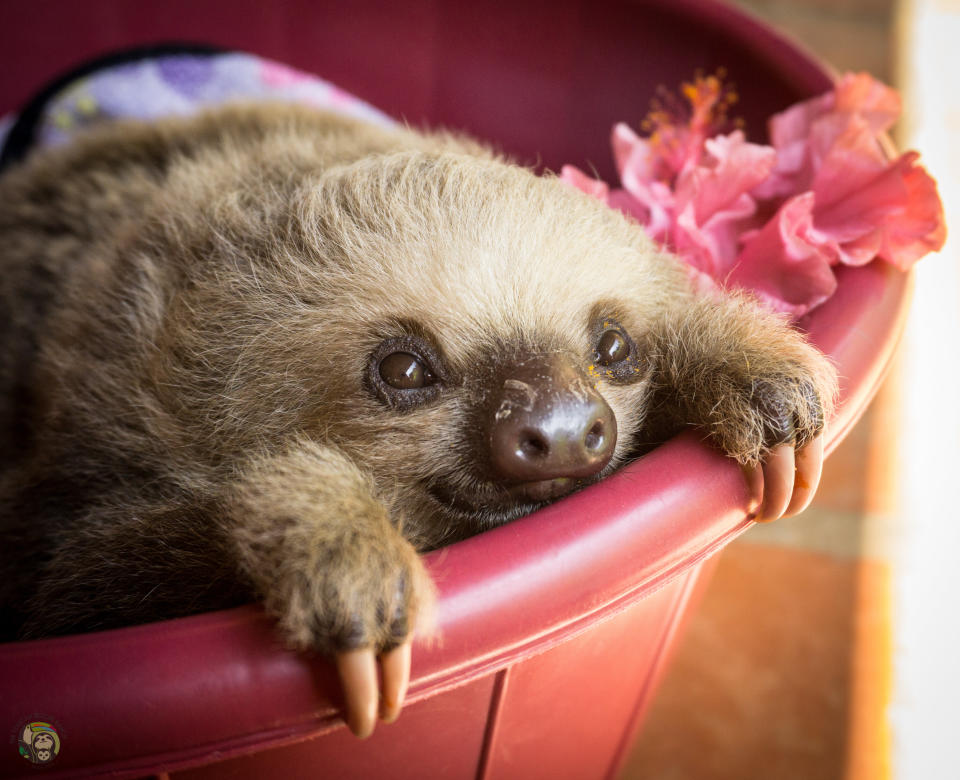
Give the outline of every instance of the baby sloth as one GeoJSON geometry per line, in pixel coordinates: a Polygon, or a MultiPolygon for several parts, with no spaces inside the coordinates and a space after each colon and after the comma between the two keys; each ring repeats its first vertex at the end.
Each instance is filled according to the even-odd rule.
{"type": "Polygon", "coordinates": [[[189,119],[107,125],[62,148],[40,152],[0,178],[0,530],[0,603],[9,637],[40,637],[175,617],[261,599],[290,647],[331,653],[344,681],[348,724],[359,735],[398,715],[408,680],[412,629],[429,611],[433,590],[417,553],[510,521],[609,474],[628,457],[688,425],[700,426],[716,446],[765,479],[764,517],[772,518],[804,508],[819,480],[823,420],[834,393],[833,368],[797,332],[744,297],[696,298],[678,261],[662,252],[629,219],[556,180],[504,162],[468,140],[380,128],[296,106],[233,106],[189,119]],[[383,693],[377,690],[376,657],[383,667],[383,693]]]}

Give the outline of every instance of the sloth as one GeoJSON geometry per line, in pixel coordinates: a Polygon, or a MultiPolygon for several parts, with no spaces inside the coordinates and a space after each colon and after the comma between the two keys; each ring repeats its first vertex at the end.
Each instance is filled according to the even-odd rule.
{"type": "Polygon", "coordinates": [[[418,554],[512,520],[607,476],[626,460],[691,425],[764,484],[760,518],[798,513],[809,502],[820,476],[824,422],[835,396],[835,370],[802,335],[744,294],[695,296],[679,261],[652,242],[634,221],[547,175],[537,175],[458,135],[381,128],[299,106],[229,105],[192,118],[108,123],[63,147],[37,152],[0,178],[0,553],[2,618],[9,638],[38,638],[164,619],[261,600],[289,647],[330,654],[343,682],[347,724],[360,737],[399,714],[409,678],[411,636],[428,622],[434,591],[418,554]]]}

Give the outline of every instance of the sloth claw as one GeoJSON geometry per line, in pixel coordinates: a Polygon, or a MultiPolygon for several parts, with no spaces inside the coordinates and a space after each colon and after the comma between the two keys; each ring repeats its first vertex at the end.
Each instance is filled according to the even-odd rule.
{"type": "Polygon", "coordinates": [[[775,448],[763,464],[746,468],[745,475],[754,492],[759,492],[763,499],[753,514],[753,519],[758,522],[768,522],[800,513],[808,506],[816,491],[822,474],[823,454],[823,437],[822,433],[805,445],[795,450],[792,445],[780,445],[775,448]]]}
{"type": "Polygon", "coordinates": [[[376,662],[373,650],[368,648],[361,648],[335,654],[335,662],[343,690],[346,722],[351,732],[359,738],[365,738],[371,735],[375,727],[377,698],[378,694],[377,685],[376,662]]]}
{"type": "Polygon", "coordinates": [[[796,476],[791,500],[783,516],[790,517],[800,513],[808,507],[814,496],[821,478],[824,456],[824,439],[822,431],[796,452],[796,476]]]}
{"type": "Polygon", "coordinates": [[[383,678],[382,691],[378,690],[377,673],[377,658],[372,648],[363,648],[340,652],[335,655],[335,663],[344,693],[346,722],[352,733],[359,738],[367,738],[373,733],[378,715],[386,723],[392,723],[399,715],[409,686],[411,658],[411,643],[409,638],[390,651],[379,655],[379,661],[383,678]]]}
{"type": "Polygon", "coordinates": [[[794,444],[801,448],[823,430],[824,414],[823,404],[814,384],[808,381],[793,379],[782,381],[755,380],[751,388],[751,403],[764,418],[764,446],[771,449],[782,444],[794,444]]]}
{"type": "Polygon", "coordinates": [[[824,406],[813,382],[801,379],[792,379],[778,382],[759,380],[754,383],[751,395],[756,408],[763,417],[765,433],[762,449],[768,452],[761,465],[763,480],[763,501],[756,513],[756,520],[765,522],[796,515],[808,506],[818,486],[822,472],[823,452],[824,406]]]}
{"type": "Polygon", "coordinates": [[[380,577],[362,587],[338,594],[339,607],[327,613],[325,625],[315,634],[317,646],[329,648],[342,685],[344,705],[344,719],[352,733],[362,739],[372,734],[378,717],[388,723],[396,720],[403,705],[410,679],[412,635],[414,626],[430,594],[424,593],[417,567],[422,565],[412,551],[410,556],[385,557],[368,556],[368,563],[378,569],[380,577]],[[378,664],[381,669],[378,683],[378,664]]]}
{"type": "Polygon", "coordinates": [[[790,502],[793,491],[795,479],[795,455],[793,445],[781,444],[772,450],[762,466],[763,478],[763,501],[757,512],[758,519],[765,521],[771,521],[782,517],[790,502]]]}
{"type": "Polygon", "coordinates": [[[412,641],[408,640],[380,656],[383,678],[383,686],[380,704],[380,718],[386,723],[391,723],[396,720],[399,715],[405,699],[410,679],[412,641]]]}

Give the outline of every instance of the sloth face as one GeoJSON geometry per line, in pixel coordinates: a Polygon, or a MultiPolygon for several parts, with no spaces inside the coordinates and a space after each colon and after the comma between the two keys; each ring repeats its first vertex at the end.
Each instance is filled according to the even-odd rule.
{"type": "Polygon", "coordinates": [[[503,523],[600,479],[614,469],[631,444],[642,409],[649,378],[640,348],[623,325],[608,316],[584,324],[588,340],[568,337],[563,345],[558,333],[545,343],[493,341],[472,353],[468,375],[448,360],[441,335],[431,333],[420,323],[397,323],[408,328],[404,335],[385,338],[370,352],[364,376],[364,389],[382,408],[376,418],[390,420],[391,433],[380,436],[385,448],[402,437],[409,461],[394,469],[396,475],[412,465],[411,479],[403,481],[407,498],[421,505],[420,512],[442,518],[441,528],[453,526],[468,531],[503,523]],[[622,424],[614,407],[622,411],[622,424]]]}
{"type": "MultiPolygon", "coordinates": [[[[522,352],[509,361],[500,360],[486,372],[485,400],[475,412],[475,456],[487,481],[502,484],[510,498],[517,501],[543,501],[557,498],[596,478],[611,461],[617,440],[617,423],[614,413],[576,357],[562,352],[542,353],[522,352]]],[[[409,411],[434,402],[451,382],[438,352],[423,337],[385,340],[371,356],[368,372],[370,388],[385,405],[397,411],[409,411]]],[[[613,373],[628,371],[635,360],[635,348],[621,327],[608,327],[600,333],[589,368],[595,372],[598,366],[613,373]]],[[[456,497],[440,494],[440,499],[456,505],[456,497]]],[[[466,509],[476,511],[479,507],[467,505],[466,509]]]]}
{"type": "MultiPolygon", "coordinates": [[[[684,275],[628,219],[558,181],[492,160],[447,153],[405,152],[360,161],[301,183],[272,213],[264,195],[264,223],[251,229],[249,213],[237,211],[237,225],[226,222],[235,197],[198,206],[215,209],[217,234],[192,241],[205,253],[190,263],[189,274],[211,272],[211,282],[194,281],[188,295],[220,295],[221,303],[184,301],[177,323],[205,349],[196,374],[223,358],[226,383],[202,398],[202,426],[217,420],[217,446],[232,440],[238,452],[271,445],[294,433],[334,445],[370,472],[379,495],[404,522],[405,533],[428,546],[504,523],[607,475],[633,450],[644,417],[651,376],[648,335],[654,323],[688,286],[684,275]],[[205,310],[217,318],[196,322],[205,310]]],[[[196,378],[167,377],[162,387],[176,387],[179,411],[196,378]]],[[[179,211],[155,222],[174,225],[179,211]]],[[[177,228],[175,238],[181,245],[188,228],[177,228]]]]}
{"type": "Polygon", "coordinates": [[[351,234],[350,253],[339,261],[353,271],[367,271],[373,257],[376,273],[367,283],[351,278],[351,299],[365,304],[351,311],[353,334],[361,327],[367,335],[355,345],[364,362],[356,367],[364,403],[351,406],[349,432],[332,424],[339,444],[377,442],[355,453],[419,515],[436,518],[435,527],[467,529],[468,533],[506,522],[610,474],[634,447],[644,415],[651,374],[644,338],[678,286],[675,267],[657,253],[640,231],[621,216],[551,180],[484,161],[447,160],[442,168],[434,159],[432,169],[384,173],[371,190],[385,194],[373,217],[356,189],[340,190],[340,213],[366,214],[360,231],[351,234]],[[440,192],[429,192],[433,175],[444,185],[440,192]]]}
{"type": "MultiPolygon", "coordinates": [[[[475,254],[458,264],[449,263],[454,247],[433,252],[436,262],[404,269],[401,257],[389,265],[391,295],[367,299],[366,323],[358,327],[358,311],[352,311],[352,334],[365,329],[363,340],[353,334],[355,350],[364,360],[355,368],[359,387],[340,391],[341,419],[324,418],[325,430],[377,476],[377,484],[434,532],[457,537],[507,522],[608,475],[633,451],[645,412],[651,369],[644,344],[650,320],[658,314],[656,296],[638,294],[639,306],[629,293],[644,283],[644,264],[634,246],[622,247],[591,265],[583,262],[583,247],[550,245],[525,258],[511,255],[509,235],[481,273],[475,254]],[[542,278],[542,252],[559,271],[542,278]]],[[[410,254],[425,256],[423,248],[410,254]]]]}

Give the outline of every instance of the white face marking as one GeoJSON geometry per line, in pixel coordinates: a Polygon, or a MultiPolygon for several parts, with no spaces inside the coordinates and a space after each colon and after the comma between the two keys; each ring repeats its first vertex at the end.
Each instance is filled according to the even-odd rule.
{"type": "Polygon", "coordinates": [[[567,388],[570,393],[580,402],[586,402],[588,395],[592,389],[588,383],[579,375],[575,375],[567,388]]]}
{"type": "Polygon", "coordinates": [[[503,384],[504,396],[500,406],[495,414],[495,420],[498,422],[510,416],[515,409],[527,412],[531,412],[537,399],[537,390],[532,386],[522,381],[514,379],[506,379],[503,384]]]}

